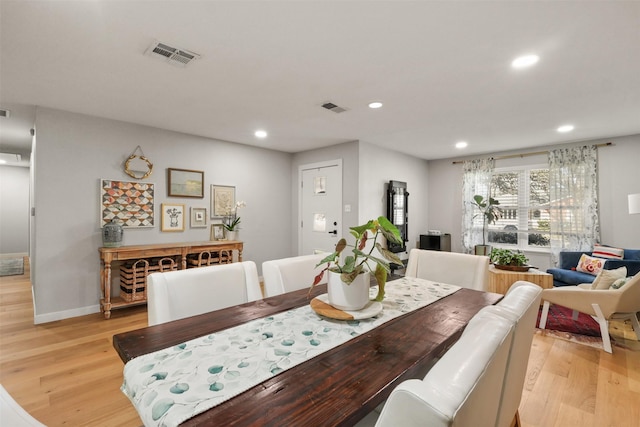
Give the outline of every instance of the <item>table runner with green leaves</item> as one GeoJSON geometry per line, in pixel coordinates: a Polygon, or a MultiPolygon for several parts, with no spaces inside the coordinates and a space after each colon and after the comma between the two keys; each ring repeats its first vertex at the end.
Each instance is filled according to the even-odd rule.
{"type": "MultiPolygon", "coordinates": [[[[388,282],[385,288],[386,294],[381,314],[369,319],[348,321],[329,319],[316,314],[308,304],[291,310],[255,320],[174,346],[138,357],[128,362],[124,369],[124,382],[121,388],[134,405],[146,426],[175,426],[245,391],[286,370],[340,345],[392,319],[430,304],[456,292],[461,287],[412,278],[403,278],[388,282]]],[[[377,287],[372,287],[370,291],[372,298],[377,294],[377,287]]]]}

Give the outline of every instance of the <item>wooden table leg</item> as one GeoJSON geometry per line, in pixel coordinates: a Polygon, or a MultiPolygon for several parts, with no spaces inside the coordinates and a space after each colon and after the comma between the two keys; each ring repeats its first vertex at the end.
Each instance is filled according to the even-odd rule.
{"type": "Polygon", "coordinates": [[[101,289],[103,293],[102,308],[104,315],[105,319],[109,319],[111,314],[111,261],[105,260],[102,265],[101,278],[101,289]]]}

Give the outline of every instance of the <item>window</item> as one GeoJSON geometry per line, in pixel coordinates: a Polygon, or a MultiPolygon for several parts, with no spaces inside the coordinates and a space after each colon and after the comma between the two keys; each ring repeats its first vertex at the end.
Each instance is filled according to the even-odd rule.
{"type": "Polygon", "coordinates": [[[492,175],[491,184],[491,196],[500,202],[502,217],[489,226],[488,238],[489,244],[501,246],[512,246],[518,249],[550,248],[549,203],[549,171],[547,166],[535,166],[515,169],[496,169],[492,175]]]}

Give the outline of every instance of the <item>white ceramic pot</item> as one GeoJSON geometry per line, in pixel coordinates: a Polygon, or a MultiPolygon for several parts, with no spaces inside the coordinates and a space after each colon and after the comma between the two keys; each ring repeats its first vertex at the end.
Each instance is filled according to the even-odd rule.
{"type": "Polygon", "coordinates": [[[328,272],[328,286],[327,284],[329,304],[337,309],[355,311],[360,310],[368,304],[369,300],[369,290],[370,280],[368,272],[359,275],[352,283],[348,284],[344,283],[340,278],[340,274],[332,272],[328,272]]]}
{"type": "Polygon", "coordinates": [[[228,231],[227,229],[226,234],[226,239],[230,241],[236,241],[238,238],[238,232],[236,231],[228,231]]]}

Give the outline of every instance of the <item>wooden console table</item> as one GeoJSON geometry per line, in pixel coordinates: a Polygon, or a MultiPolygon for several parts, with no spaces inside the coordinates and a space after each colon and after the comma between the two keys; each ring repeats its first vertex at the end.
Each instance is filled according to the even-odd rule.
{"type": "Polygon", "coordinates": [[[173,243],[125,246],[117,247],[99,247],[101,266],[100,283],[102,295],[101,302],[101,310],[104,314],[105,319],[109,319],[113,309],[138,304],[145,303],[147,299],[129,302],[119,297],[111,298],[111,284],[112,272],[111,263],[114,261],[135,260],[159,257],[179,257],[178,269],[187,269],[187,255],[198,254],[209,251],[238,251],[238,262],[242,261],[243,242],[237,241],[207,241],[202,242],[173,243]]]}
{"type": "Polygon", "coordinates": [[[538,285],[544,289],[548,289],[553,287],[553,275],[532,268],[525,272],[516,272],[497,269],[492,265],[489,268],[489,287],[488,291],[501,294],[505,294],[516,281],[527,281],[538,285]]]}

